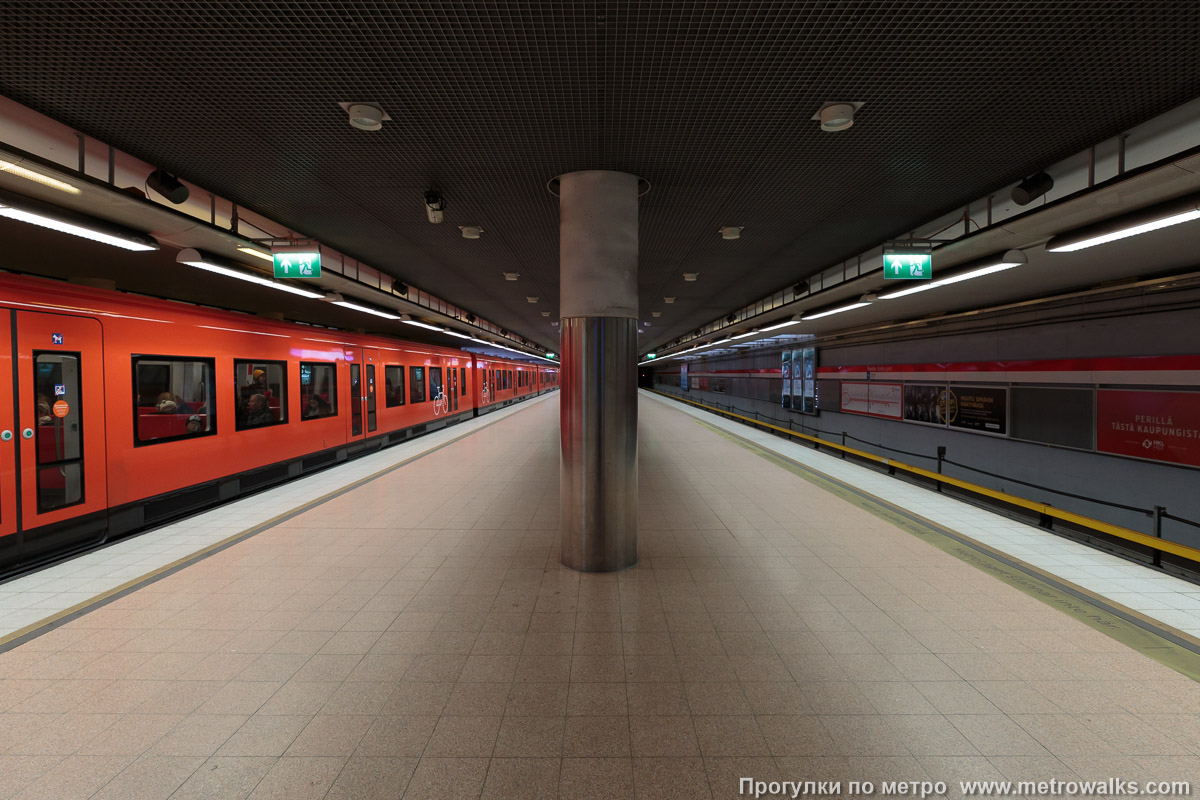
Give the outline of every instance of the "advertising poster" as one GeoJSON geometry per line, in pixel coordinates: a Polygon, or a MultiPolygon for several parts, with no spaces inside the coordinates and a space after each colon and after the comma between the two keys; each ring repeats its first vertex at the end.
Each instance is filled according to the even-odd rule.
{"type": "Polygon", "coordinates": [[[792,389],[791,366],[792,356],[792,351],[785,351],[782,355],[782,408],[787,409],[793,408],[791,399],[792,389]]]}
{"type": "Polygon", "coordinates": [[[1137,391],[1133,390],[1099,390],[1097,397],[1097,451],[1179,464],[1200,467],[1200,392],[1137,391]]]}
{"type": "Polygon", "coordinates": [[[951,427],[1000,434],[1007,434],[1007,389],[996,387],[951,386],[948,391],[949,397],[947,402],[942,403],[943,413],[951,427]]]}
{"type": "Polygon", "coordinates": [[[815,414],[817,410],[816,397],[816,349],[810,347],[793,351],[792,360],[793,384],[793,409],[804,413],[815,414]]]}
{"type": "Polygon", "coordinates": [[[903,419],[910,421],[934,424],[944,424],[945,420],[939,412],[939,399],[946,387],[937,385],[905,384],[903,400],[903,419]]]}
{"type": "Polygon", "coordinates": [[[852,413],[895,419],[902,419],[903,393],[903,384],[896,383],[857,382],[844,381],[841,384],[841,412],[852,413]]]}
{"type": "Polygon", "coordinates": [[[681,371],[680,373],[681,377],[680,384],[681,390],[686,391],[689,389],[688,371],[688,364],[684,362],[680,366],[681,371]]]}

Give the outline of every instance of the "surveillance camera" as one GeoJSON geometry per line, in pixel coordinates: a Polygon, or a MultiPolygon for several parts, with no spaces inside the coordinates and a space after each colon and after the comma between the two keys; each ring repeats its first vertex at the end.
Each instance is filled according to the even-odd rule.
{"type": "Polygon", "coordinates": [[[428,222],[436,224],[442,222],[444,218],[445,202],[440,193],[432,190],[425,193],[424,198],[428,222]]]}

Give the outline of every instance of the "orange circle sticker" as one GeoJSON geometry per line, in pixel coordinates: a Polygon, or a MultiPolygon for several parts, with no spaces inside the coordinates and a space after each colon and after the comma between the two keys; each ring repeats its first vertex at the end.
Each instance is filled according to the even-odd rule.
{"type": "Polygon", "coordinates": [[[63,400],[59,400],[54,403],[52,409],[55,416],[61,418],[65,417],[69,412],[69,406],[67,402],[63,400]]]}

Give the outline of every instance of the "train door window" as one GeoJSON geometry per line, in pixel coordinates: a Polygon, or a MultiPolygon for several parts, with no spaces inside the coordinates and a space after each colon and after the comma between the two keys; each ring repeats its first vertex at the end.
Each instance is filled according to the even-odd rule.
{"type": "Polygon", "coordinates": [[[265,427],[286,422],[287,399],[286,394],[286,362],[235,360],[234,365],[236,388],[237,393],[235,398],[237,413],[234,426],[238,430],[265,427]]]}
{"type": "Polygon", "coordinates": [[[367,376],[366,396],[367,404],[367,428],[368,432],[374,432],[377,428],[377,414],[376,391],[375,379],[376,375],[376,368],[374,364],[366,364],[367,376]]]}
{"type": "Polygon", "coordinates": [[[300,362],[301,420],[325,418],[337,415],[337,397],[336,364],[326,363],[300,362]]]}
{"type": "Polygon", "coordinates": [[[362,435],[362,404],[361,381],[361,366],[353,363],[350,367],[351,391],[351,405],[352,435],[362,435]]]}
{"type": "Polygon", "coordinates": [[[460,367],[460,374],[459,383],[460,391],[460,395],[465,397],[467,390],[467,372],[465,367],[460,367]]]}
{"type": "Polygon", "coordinates": [[[405,375],[403,366],[385,366],[385,403],[387,407],[403,406],[405,402],[405,375]]]}
{"type": "Polygon", "coordinates": [[[431,367],[428,369],[429,389],[429,397],[435,400],[444,397],[443,376],[443,372],[441,367],[431,367]]]}
{"type": "Polygon", "coordinates": [[[425,367],[409,367],[410,403],[418,403],[425,402],[426,398],[425,389],[425,367]]]}
{"type": "Polygon", "coordinates": [[[80,354],[74,353],[34,351],[36,427],[37,476],[37,504],[39,513],[84,503],[84,482],[82,436],[81,373],[80,354]]]}
{"type": "Polygon", "coordinates": [[[134,446],[172,441],[216,433],[215,363],[212,359],[180,358],[134,355],[132,361],[135,431],[134,446]]]}

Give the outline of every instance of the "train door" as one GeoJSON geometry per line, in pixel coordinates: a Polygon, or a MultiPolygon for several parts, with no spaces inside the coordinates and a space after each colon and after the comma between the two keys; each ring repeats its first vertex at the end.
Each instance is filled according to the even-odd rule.
{"type": "Polygon", "coordinates": [[[20,516],[17,522],[22,533],[22,550],[29,553],[104,537],[107,504],[102,327],[95,319],[18,311],[9,325],[16,335],[10,351],[16,355],[16,420],[5,420],[0,432],[11,430],[18,445],[15,457],[19,475],[20,516]]]}
{"type": "Polygon", "coordinates": [[[449,401],[449,413],[457,413],[459,406],[459,379],[457,366],[447,366],[447,393],[449,401]]]}
{"type": "Polygon", "coordinates": [[[363,436],[364,424],[363,372],[362,365],[362,349],[354,348],[345,351],[350,373],[349,419],[350,429],[350,438],[359,438],[363,436]]]}
{"type": "Polygon", "coordinates": [[[15,540],[10,538],[17,532],[18,485],[17,472],[17,452],[19,445],[19,427],[15,412],[13,371],[12,324],[11,311],[0,309],[0,407],[4,416],[0,421],[0,550],[6,550],[9,542],[15,544],[15,540]]]}
{"type": "Polygon", "coordinates": [[[365,370],[363,388],[363,401],[365,405],[366,429],[368,434],[377,431],[377,371],[380,363],[378,350],[372,349],[363,349],[363,366],[365,370]]]}

